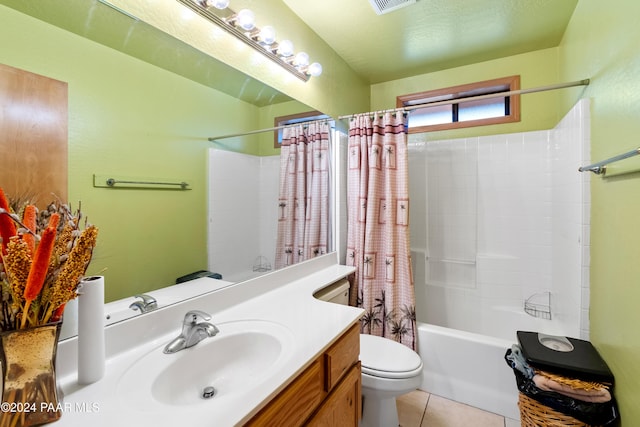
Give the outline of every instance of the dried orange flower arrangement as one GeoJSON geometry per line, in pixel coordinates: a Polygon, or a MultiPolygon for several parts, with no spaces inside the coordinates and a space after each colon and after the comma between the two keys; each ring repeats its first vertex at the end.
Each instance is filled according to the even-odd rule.
{"type": "Polygon", "coordinates": [[[77,288],[91,260],[97,237],[98,231],[95,226],[85,224],[84,229],[80,229],[81,213],[79,208],[75,213],[68,206],[54,202],[45,210],[39,212],[35,206],[27,205],[14,212],[11,208],[4,192],[0,187],[0,237],[1,241],[0,274],[0,282],[2,286],[0,313],[0,331],[9,331],[42,325],[60,320],[66,303],[77,296],[77,288]]]}

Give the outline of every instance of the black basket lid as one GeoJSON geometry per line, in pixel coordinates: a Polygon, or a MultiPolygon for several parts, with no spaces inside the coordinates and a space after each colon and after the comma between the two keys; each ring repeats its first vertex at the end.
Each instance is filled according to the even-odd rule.
{"type": "Polygon", "coordinates": [[[537,332],[517,331],[517,338],[523,354],[526,360],[532,367],[537,368],[568,377],[589,381],[594,381],[614,384],[614,377],[611,371],[591,342],[569,337],[551,337],[537,332]],[[559,343],[566,342],[568,346],[558,345],[553,345],[554,340],[559,343]],[[548,346],[541,343],[541,336],[543,342],[549,341],[553,344],[548,346]]]}

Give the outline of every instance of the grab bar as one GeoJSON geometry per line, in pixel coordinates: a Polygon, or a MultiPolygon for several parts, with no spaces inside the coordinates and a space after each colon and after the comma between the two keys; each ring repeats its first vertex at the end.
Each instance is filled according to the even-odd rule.
{"type": "Polygon", "coordinates": [[[578,170],[580,172],[590,171],[598,175],[605,174],[607,165],[611,163],[615,162],[631,157],[635,156],[640,154],[640,147],[633,150],[610,158],[587,166],[580,167],[578,170]]]}

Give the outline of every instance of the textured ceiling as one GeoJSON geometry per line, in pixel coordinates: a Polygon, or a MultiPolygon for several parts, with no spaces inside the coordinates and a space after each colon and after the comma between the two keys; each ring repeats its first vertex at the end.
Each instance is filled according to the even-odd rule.
{"type": "MultiPolygon", "coordinates": [[[[419,0],[413,5],[382,15],[376,15],[368,0],[281,0],[339,55],[367,82],[376,83],[485,61],[526,52],[558,46],[578,0],[419,0]]],[[[140,21],[118,12],[96,0],[0,0],[3,4],[47,22],[229,94],[259,106],[286,101],[290,98],[140,21]]],[[[265,7],[264,0],[231,0],[231,7],[265,7]]]]}
{"type": "Polygon", "coordinates": [[[355,71],[370,83],[377,83],[484,61],[531,51],[558,46],[578,0],[418,0],[415,4],[381,15],[376,15],[368,0],[281,0],[338,53],[355,71]]]}

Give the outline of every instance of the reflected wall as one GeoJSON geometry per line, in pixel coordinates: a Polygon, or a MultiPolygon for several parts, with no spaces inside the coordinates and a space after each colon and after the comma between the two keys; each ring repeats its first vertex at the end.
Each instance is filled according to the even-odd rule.
{"type": "Polygon", "coordinates": [[[69,89],[69,140],[68,144],[69,200],[73,203],[82,202],[83,211],[100,230],[100,236],[88,274],[105,275],[106,301],[112,301],[175,283],[175,278],[207,267],[206,229],[207,225],[207,151],[211,144],[205,138],[214,131],[228,133],[243,129],[256,129],[259,125],[259,108],[233,97],[81,37],[57,28],[4,6],[0,6],[0,47],[3,63],[32,72],[67,82],[69,89]],[[111,174],[141,178],[186,181],[193,190],[175,191],[143,189],[110,189],[93,187],[93,174],[111,174]]]}
{"type": "Polygon", "coordinates": [[[223,279],[234,282],[245,280],[272,270],[274,265],[277,228],[277,210],[280,160],[280,156],[258,156],[215,149],[209,149],[209,181],[208,204],[209,209],[208,248],[208,270],[222,275],[223,279]]]}

